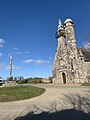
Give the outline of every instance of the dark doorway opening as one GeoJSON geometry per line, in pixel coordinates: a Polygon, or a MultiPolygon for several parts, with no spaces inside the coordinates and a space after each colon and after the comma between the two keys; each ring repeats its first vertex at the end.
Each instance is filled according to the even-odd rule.
{"type": "Polygon", "coordinates": [[[62,73],[63,80],[63,84],[66,84],[66,77],[65,73],[62,73]]]}

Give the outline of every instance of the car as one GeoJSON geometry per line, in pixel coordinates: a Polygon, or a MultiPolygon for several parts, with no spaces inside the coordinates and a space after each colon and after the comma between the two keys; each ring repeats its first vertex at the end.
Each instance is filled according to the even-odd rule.
{"type": "Polygon", "coordinates": [[[1,76],[0,77],[0,86],[2,86],[3,82],[3,80],[1,76]]]}

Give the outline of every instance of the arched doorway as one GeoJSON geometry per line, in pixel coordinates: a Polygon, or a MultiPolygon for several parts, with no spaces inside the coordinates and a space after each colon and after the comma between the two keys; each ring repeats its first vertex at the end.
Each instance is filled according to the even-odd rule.
{"type": "Polygon", "coordinates": [[[66,77],[65,73],[62,73],[63,83],[64,84],[66,84],[66,77]]]}

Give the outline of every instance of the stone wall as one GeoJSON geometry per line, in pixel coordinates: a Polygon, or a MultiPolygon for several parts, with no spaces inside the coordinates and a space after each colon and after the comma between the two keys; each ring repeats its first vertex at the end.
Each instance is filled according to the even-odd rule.
{"type": "Polygon", "coordinates": [[[89,83],[90,81],[90,62],[85,62],[85,66],[86,76],[89,83]]]}
{"type": "Polygon", "coordinates": [[[16,86],[16,81],[12,80],[14,81],[7,81],[9,80],[5,81],[5,84],[3,86],[5,87],[16,86]]]}

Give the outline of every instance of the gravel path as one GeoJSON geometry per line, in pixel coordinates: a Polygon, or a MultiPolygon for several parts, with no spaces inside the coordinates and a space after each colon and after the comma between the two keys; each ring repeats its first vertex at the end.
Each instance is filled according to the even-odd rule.
{"type": "Polygon", "coordinates": [[[80,94],[85,95],[90,92],[90,87],[85,87],[78,85],[67,85],[51,84],[38,84],[33,86],[41,87],[46,89],[46,92],[40,96],[30,99],[19,101],[12,102],[0,103],[0,120],[14,120],[17,116],[21,116],[24,115],[30,111],[34,110],[33,109],[33,105],[38,106],[40,108],[46,107],[47,106],[54,101],[57,101],[61,99],[62,103],[64,101],[60,98],[64,98],[64,95],[62,94],[68,94],[66,95],[73,93],[71,94],[75,94],[80,93],[78,94],[82,95],[80,94]]]}

